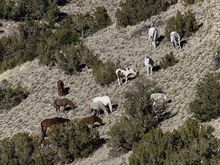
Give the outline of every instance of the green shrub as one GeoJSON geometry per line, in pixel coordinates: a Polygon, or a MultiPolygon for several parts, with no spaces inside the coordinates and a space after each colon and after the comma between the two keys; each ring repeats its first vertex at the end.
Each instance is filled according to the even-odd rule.
{"type": "Polygon", "coordinates": [[[34,140],[26,133],[19,133],[15,134],[12,138],[7,138],[0,140],[0,164],[5,165],[38,165],[53,165],[58,163],[58,162],[63,164],[72,162],[76,158],[88,157],[90,153],[91,153],[103,144],[102,138],[101,140],[97,129],[91,129],[86,126],[80,122],[76,121],[74,122],[69,122],[68,125],[63,124],[57,125],[52,126],[47,132],[47,137],[44,141],[43,146],[39,146],[38,141],[34,140]]]}
{"type": "Polygon", "coordinates": [[[153,93],[161,92],[161,90],[160,88],[156,86],[155,82],[146,79],[142,79],[142,78],[135,82],[135,83],[133,87],[124,92],[124,97],[126,101],[124,102],[123,106],[125,109],[126,114],[134,118],[139,118],[137,119],[141,120],[147,115],[152,113],[152,103],[150,100],[150,95],[153,93]]]}
{"type": "Polygon", "coordinates": [[[22,100],[27,98],[28,96],[28,92],[23,88],[19,85],[17,87],[13,87],[5,81],[2,81],[1,84],[2,86],[0,90],[0,109],[7,109],[7,110],[12,108],[13,107],[19,105],[22,100]]]}
{"type": "Polygon", "coordinates": [[[117,10],[116,14],[117,24],[120,26],[125,27],[128,25],[134,25],[142,21],[144,21],[151,17],[153,15],[159,14],[161,12],[167,10],[167,8],[171,5],[175,4],[178,1],[176,0],[170,0],[172,1],[166,0],[138,0],[140,1],[132,0],[126,0],[123,4],[123,1],[120,5],[120,9],[117,10]]]}
{"type": "Polygon", "coordinates": [[[214,56],[213,60],[214,58],[214,64],[216,69],[219,69],[220,67],[220,46],[216,52],[215,52],[214,56]]]}
{"type": "Polygon", "coordinates": [[[92,51],[91,51],[85,46],[81,43],[75,45],[74,44],[63,47],[63,49],[61,53],[58,53],[55,55],[58,66],[67,73],[69,74],[73,74],[80,71],[86,66],[90,68],[97,60],[98,59],[94,56],[92,51]]]}
{"type": "Polygon", "coordinates": [[[70,28],[71,27],[62,27],[64,28],[57,29],[57,31],[55,33],[55,38],[58,43],[58,44],[65,45],[73,43],[79,41],[78,35],[77,34],[75,30],[70,28]]]}
{"type": "Polygon", "coordinates": [[[31,138],[25,133],[19,133],[15,135],[11,138],[12,139],[6,138],[0,141],[0,164],[8,164],[12,165],[23,164],[27,164],[31,165],[34,164],[33,160],[31,156],[34,150],[34,144],[31,138]]]}
{"type": "Polygon", "coordinates": [[[95,33],[97,31],[97,27],[96,22],[94,18],[91,14],[87,13],[86,14],[82,14],[74,15],[73,18],[73,22],[75,26],[75,28],[81,37],[84,37],[82,38],[89,36],[91,34],[95,33]]]}
{"type": "MultiPolygon", "coordinates": [[[[110,25],[111,21],[104,7],[98,7],[94,15],[88,13],[84,15],[82,14],[71,17],[71,16],[64,17],[61,21],[58,16],[59,15],[56,3],[61,3],[61,1],[48,2],[46,1],[38,0],[28,9],[28,13],[33,13],[33,16],[27,16],[24,22],[20,24],[18,28],[20,35],[16,35],[8,37],[4,37],[0,39],[0,72],[10,69],[14,67],[27,61],[30,61],[34,59],[39,56],[40,62],[41,64],[45,64],[49,66],[54,66],[57,64],[62,69],[68,73],[71,74],[75,73],[79,71],[86,65],[90,68],[97,60],[97,58],[93,56],[92,51],[82,45],[79,36],[81,35],[84,37],[89,35],[106,26],[110,25]],[[45,21],[36,21],[32,19],[38,19],[44,15],[43,11],[47,12],[45,17],[47,18],[49,22],[45,21]],[[59,53],[61,49],[67,56],[65,57],[59,53]],[[31,12],[37,4],[36,13],[31,12]],[[60,21],[59,24],[54,25],[56,21],[60,21]]],[[[24,4],[30,6],[30,3],[25,1],[24,4]]],[[[0,3],[0,8],[5,5],[0,3]]],[[[1,10],[0,12],[0,18],[1,16],[1,10]]],[[[10,1],[8,2],[15,3],[10,1]]]]}
{"type": "Polygon", "coordinates": [[[161,129],[156,129],[150,130],[138,144],[133,145],[133,152],[129,159],[129,164],[132,165],[140,164],[140,165],[144,164],[155,165],[175,165],[179,164],[184,165],[207,164],[218,165],[220,160],[219,158],[220,154],[219,150],[220,148],[220,141],[212,135],[214,129],[211,127],[206,127],[200,126],[198,122],[189,118],[184,125],[177,130],[175,130],[171,133],[169,132],[163,133],[161,129]]]}
{"type": "Polygon", "coordinates": [[[57,157],[57,153],[54,149],[46,147],[40,148],[42,147],[36,147],[32,155],[33,156],[34,164],[35,165],[54,165],[56,162],[55,158],[57,157]]]}
{"type": "Polygon", "coordinates": [[[201,2],[202,1],[203,2],[205,0],[183,0],[183,1],[186,6],[197,3],[197,2],[201,2]]]}
{"type": "Polygon", "coordinates": [[[107,85],[115,81],[116,80],[116,76],[115,72],[117,68],[118,68],[116,64],[110,61],[108,61],[104,63],[100,61],[93,65],[92,70],[93,68],[93,75],[96,82],[97,83],[103,86],[106,85],[107,85]]]}
{"type": "Polygon", "coordinates": [[[71,122],[66,125],[56,125],[50,130],[52,131],[48,131],[48,140],[44,143],[46,143],[46,147],[50,148],[51,145],[56,152],[57,150],[57,158],[63,161],[67,160],[67,158],[71,158],[73,159],[81,157],[88,157],[90,153],[92,153],[100,145],[102,144],[99,144],[100,140],[98,130],[94,129],[91,129],[81,123],[76,121],[75,123],[71,122]]]}
{"type": "Polygon", "coordinates": [[[218,73],[216,74],[209,74],[204,78],[197,84],[197,92],[194,100],[189,104],[190,111],[194,113],[194,117],[195,117],[202,121],[209,121],[209,120],[217,118],[219,115],[220,117],[220,84],[219,82],[220,78],[220,74],[218,73]]]}
{"type": "Polygon", "coordinates": [[[131,149],[133,144],[141,140],[145,133],[158,124],[163,119],[164,115],[164,111],[166,107],[166,104],[160,105],[153,107],[150,98],[150,94],[156,92],[161,92],[161,90],[155,86],[155,83],[144,79],[140,79],[130,90],[126,91],[124,96],[126,101],[122,104],[125,110],[125,115],[126,117],[121,119],[121,121],[115,124],[110,128],[109,135],[111,136],[109,145],[110,145],[112,154],[116,155],[127,152],[131,149]]]}
{"type": "Polygon", "coordinates": [[[94,14],[87,13],[85,14],[80,14],[74,15],[73,14],[72,19],[74,26],[74,27],[77,31],[81,37],[86,37],[98,31],[99,30],[104,28],[112,24],[111,18],[109,16],[105,7],[97,7],[94,13],[94,14]]]}
{"type": "Polygon", "coordinates": [[[177,61],[173,53],[174,52],[169,52],[171,53],[167,54],[163,57],[162,58],[162,59],[159,64],[160,67],[164,69],[166,69],[170,66],[174,66],[178,61],[178,59],[177,61]]]}
{"type": "Polygon", "coordinates": [[[199,27],[197,23],[196,19],[193,13],[189,10],[183,15],[181,14],[179,10],[177,11],[177,15],[170,18],[167,23],[165,29],[165,36],[168,38],[170,38],[170,33],[173,31],[177,31],[181,38],[185,36],[186,37],[188,37],[193,33],[197,31],[199,27]]]}
{"type": "Polygon", "coordinates": [[[58,11],[57,5],[54,4],[58,3],[53,1],[47,0],[22,0],[18,1],[10,0],[1,0],[0,5],[0,18],[7,19],[19,20],[23,20],[28,17],[29,18],[35,19],[39,20],[46,16],[48,11],[52,12],[51,11],[53,10],[54,12],[58,11]]]}
{"type": "Polygon", "coordinates": [[[126,153],[128,151],[132,149],[132,145],[136,142],[140,141],[142,138],[144,134],[144,131],[142,123],[138,120],[140,119],[132,119],[124,118],[120,121],[116,123],[110,128],[109,135],[111,136],[110,141],[110,147],[112,147],[112,149],[111,153],[114,155],[122,153],[126,153]]]}
{"type": "Polygon", "coordinates": [[[109,16],[106,9],[104,8],[106,7],[101,6],[103,7],[97,7],[94,14],[96,23],[97,23],[98,29],[102,29],[112,24],[111,18],[109,16]]]}

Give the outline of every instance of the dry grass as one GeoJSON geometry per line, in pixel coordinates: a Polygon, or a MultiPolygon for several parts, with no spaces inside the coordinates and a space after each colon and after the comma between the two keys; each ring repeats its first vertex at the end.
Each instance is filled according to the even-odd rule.
{"type": "MultiPolygon", "coordinates": [[[[152,19],[135,26],[128,26],[126,29],[116,30],[114,25],[100,31],[85,40],[86,45],[93,50],[104,62],[108,59],[117,60],[121,61],[121,66],[136,68],[140,71],[140,76],[147,77],[143,62],[144,56],[150,55],[157,63],[167,53],[172,50],[179,61],[176,65],[165,70],[161,70],[149,78],[155,80],[163,89],[172,100],[168,109],[173,113],[178,112],[176,116],[165,121],[161,125],[164,131],[172,130],[183,124],[183,123],[190,115],[187,111],[189,103],[192,101],[196,84],[201,77],[211,70],[213,70],[212,59],[213,52],[219,47],[220,37],[218,30],[220,23],[219,19],[220,15],[218,10],[220,6],[218,0],[210,0],[210,3],[205,2],[199,6],[193,4],[192,9],[199,22],[204,24],[192,37],[186,39],[187,43],[182,50],[174,50],[170,42],[163,41],[156,49],[151,47],[147,37],[147,28],[151,21],[155,21],[160,33],[163,34],[164,24],[167,19],[176,14],[177,8],[182,12],[186,9],[179,3],[160,15],[152,17],[152,19]],[[215,13],[215,17],[211,17],[212,13],[215,13]]],[[[119,104],[118,110],[109,115],[105,115],[103,120],[106,124],[98,129],[102,138],[107,138],[106,133],[109,127],[117,121],[123,114],[123,110],[121,106],[122,98],[122,94],[126,87],[131,86],[136,79],[119,88],[117,82],[108,87],[101,87],[95,83],[91,70],[86,69],[78,75],[70,76],[66,75],[61,71],[56,68],[50,70],[46,67],[38,65],[38,60],[34,60],[0,75],[0,80],[6,79],[13,84],[21,82],[31,91],[29,97],[16,107],[7,113],[0,113],[0,138],[11,135],[22,130],[26,130],[35,131],[39,129],[40,123],[43,119],[51,117],[60,116],[71,119],[78,118],[89,114],[88,105],[92,98],[102,95],[109,95],[113,101],[119,104]],[[70,86],[70,93],[66,97],[76,103],[78,108],[67,113],[57,114],[55,110],[51,105],[54,99],[59,97],[56,88],[56,80],[63,79],[65,86],[70,86]]],[[[129,153],[120,157],[114,158],[108,158],[109,149],[105,145],[98,150],[90,157],[82,160],[78,160],[75,164],[120,164],[126,161],[129,153]]],[[[216,127],[215,135],[220,136],[219,119],[209,123],[216,127]]],[[[111,4],[119,2],[111,0],[111,4]]],[[[87,2],[97,2],[95,0],[87,2]]]]}

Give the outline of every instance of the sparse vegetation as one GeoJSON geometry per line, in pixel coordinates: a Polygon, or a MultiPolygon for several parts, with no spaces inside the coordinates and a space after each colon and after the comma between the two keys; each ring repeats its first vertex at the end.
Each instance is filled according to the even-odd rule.
{"type": "Polygon", "coordinates": [[[56,16],[58,11],[54,11],[52,6],[50,6],[47,12],[48,22],[46,21],[37,22],[29,18],[26,19],[24,23],[19,26],[19,35],[15,35],[10,37],[4,37],[0,39],[0,72],[10,69],[18,65],[31,60],[39,56],[40,62],[41,64],[45,64],[49,66],[53,66],[57,64],[62,69],[67,73],[72,74],[77,72],[75,71],[79,71],[86,65],[91,68],[93,64],[93,61],[97,60],[89,49],[83,45],[79,37],[82,35],[84,37],[90,35],[98,30],[110,25],[112,23],[110,18],[107,13],[106,9],[103,7],[98,7],[93,15],[88,13],[84,15],[68,16],[59,21],[59,24],[55,26],[55,23],[60,19],[56,16]],[[60,52],[61,49],[66,55],[65,58],[60,52]]]}
{"type": "Polygon", "coordinates": [[[164,104],[153,107],[150,98],[150,93],[162,91],[154,85],[156,84],[148,80],[142,80],[137,81],[135,85],[129,90],[125,93],[125,97],[124,108],[127,116],[126,116],[119,122],[115,124],[110,128],[109,135],[111,136],[110,141],[110,146],[113,148],[111,153],[116,154],[124,153],[131,150],[133,144],[141,140],[145,133],[158,124],[165,117],[164,112],[166,105],[164,104]]]}
{"type": "Polygon", "coordinates": [[[198,2],[203,2],[205,0],[183,0],[183,1],[186,6],[197,3],[198,2]]]}
{"type": "Polygon", "coordinates": [[[162,59],[159,64],[160,67],[164,69],[166,69],[170,66],[174,66],[178,61],[178,59],[177,61],[173,53],[174,52],[169,52],[171,53],[167,54],[163,57],[162,58],[162,59]]]}
{"type": "Polygon", "coordinates": [[[159,14],[161,12],[167,10],[168,7],[176,3],[178,1],[176,0],[170,0],[172,1],[166,0],[153,0],[155,1],[149,0],[138,0],[140,1],[132,0],[126,0],[123,4],[123,1],[120,5],[120,9],[117,10],[116,15],[117,20],[117,24],[122,27],[126,27],[128,25],[134,25],[149,18],[153,15],[159,14]]]}
{"type": "Polygon", "coordinates": [[[106,7],[101,6],[103,7],[97,7],[95,12],[94,15],[96,23],[98,27],[98,29],[102,29],[112,24],[111,18],[109,16],[106,9],[104,8],[106,7]]]}
{"type": "Polygon", "coordinates": [[[29,18],[40,20],[41,19],[44,17],[46,17],[46,13],[50,10],[51,10],[51,6],[53,6],[53,10],[55,11],[59,11],[57,9],[57,5],[54,4],[58,3],[56,1],[42,0],[23,0],[19,1],[9,0],[2,0],[0,3],[0,18],[6,19],[21,20],[22,20],[28,17],[29,18]]]}
{"type": "Polygon", "coordinates": [[[193,13],[189,10],[185,13],[182,15],[180,11],[178,9],[176,16],[170,18],[167,22],[165,29],[165,34],[166,38],[170,39],[170,33],[173,31],[177,31],[181,38],[184,37],[188,37],[198,30],[199,27],[195,17],[193,13]]]}
{"type": "Polygon", "coordinates": [[[204,78],[197,84],[197,92],[194,101],[191,102],[189,107],[190,107],[191,112],[193,112],[195,117],[202,121],[208,121],[212,119],[214,119],[220,116],[220,74],[218,73],[216,74],[209,74],[204,78]]]}
{"type": "Polygon", "coordinates": [[[25,133],[19,133],[10,138],[6,138],[0,141],[0,164],[6,164],[14,165],[25,164],[33,164],[33,158],[30,156],[34,150],[34,143],[32,139],[25,133]]]}
{"type": "Polygon", "coordinates": [[[112,21],[108,14],[106,9],[103,7],[97,7],[93,15],[89,14],[90,13],[83,14],[73,15],[73,22],[77,31],[81,37],[87,37],[87,36],[92,34],[98,31],[99,30],[104,28],[112,24],[112,21]]]}
{"type": "Polygon", "coordinates": [[[185,165],[206,164],[210,164],[215,165],[219,164],[220,158],[219,160],[220,152],[219,153],[220,145],[220,141],[212,135],[214,129],[211,127],[206,127],[200,126],[198,122],[189,118],[184,125],[177,130],[175,130],[171,133],[169,132],[163,133],[161,129],[156,129],[150,130],[138,144],[134,144],[133,148],[133,152],[129,159],[129,164],[132,165],[142,164],[161,165],[174,165],[178,164],[185,165]]]}
{"type": "Polygon", "coordinates": [[[115,72],[117,68],[118,68],[116,64],[110,61],[108,61],[104,63],[100,61],[93,65],[92,70],[93,68],[93,75],[95,79],[95,80],[98,84],[103,85],[101,86],[107,85],[115,81],[116,80],[116,76],[115,72]]]}
{"type": "Polygon", "coordinates": [[[214,60],[213,58],[214,62],[215,68],[218,69],[220,68],[220,46],[217,51],[216,51],[214,55],[214,60]]]}
{"type": "Polygon", "coordinates": [[[0,164],[4,164],[17,165],[21,164],[36,165],[49,165],[55,164],[59,162],[64,163],[68,163],[72,162],[76,158],[89,156],[89,154],[99,147],[103,143],[99,137],[98,131],[95,129],[91,129],[84,125],[76,121],[77,122],[71,122],[67,125],[63,124],[53,126],[48,133],[48,137],[45,141],[43,147],[40,147],[37,142],[30,137],[27,133],[18,133],[11,138],[6,138],[0,141],[0,164]]]}
{"type": "Polygon", "coordinates": [[[74,44],[63,47],[63,52],[61,53],[57,53],[56,56],[56,62],[61,69],[65,71],[69,74],[73,74],[77,72],[82,71],[80,70],[86,66],[89,68],[90,68],[99,60],[93,55],[92,51],[91,51],[81,43],[80,43],[76,45],[74,44]]]}
{"type": "Polygon", "coordinates": [[[19,85],[15,87],[14,87],[5,80],[1,82],[0,93],[0,109],[3,110],[8,110],[15,106],[16,106],[21,103],[22,100],[27,98],[28,96],[28,92],[23,88],[19,85]]]}

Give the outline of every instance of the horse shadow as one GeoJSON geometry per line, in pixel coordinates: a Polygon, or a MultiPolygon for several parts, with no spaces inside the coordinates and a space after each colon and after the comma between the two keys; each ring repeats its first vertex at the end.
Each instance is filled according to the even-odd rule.
{"type": "Polygon", "coordinates": [[[165,38],[165,36],[161,35],[157,38],[157,46],[158,46],[162,43],[165,38]]]}
{"type": "Polygon", "coordinates": [[[153,66],[152,72],[153,70],[153,72],[157,72],[161,69],[160,65],[157,65],[153,66]]]}
{"type": "Polygon", "coordinates": [[[63,96],[67,95],[68,94],[69,94],[70,87],[65,87],[63,90],[63,96]]]}
{"type": "MultiPolygon", "coordinates": [[[[97,112],[93,115],[96,116],[98,115],[96,114],[100,115],[104,115],[105,114],[104,110],[100,110],[96,111],[97,112]]],[[[112,112],[116,110],[118,106],[118,104],[112,104],[112,112]]],[[[107,110],[107,113],[110,114],[111,113],[110,110],[109,106],[106,106],[107,110]]]]}
{"type": "Polygon", "coordinates": [[[66,0],[58,0],[57,2],[59,6],[63,6],[67,4],[68,3],[70,3],[66,0]]]}
{"type": "Polygon", "coordinates": [[[187,43],[187,41],[186,40],[182,40],[180,43],[180,47],[183,48],[187,43]]]}
{"type": "Polygon", "coordinates": [[[58,22],[60,22],[61,21],[68,16],[68,14],[64,12],[59,12],[58,17],[57,23],[58,22]]]}
{"type": "Polygon", "coordinates": [[[69,106],[64,108],[63,111],[64,112],[70,112],[68,111],[73,110],[78,107],[75,105],[74,105],[73,109],[69,106]]]}
{"type": "MultiPolygon", "coordinates": [[[[96,140],[93,140],[91,141],[91,145],[94,146],[94,150],[95,150],[99,149],[102,145],[106,144],[108,139],[100,138],[96,140]]],[[[67,164],[74,162],[76,158],[73,154],[66,156],[65,160],[66,161],[62,163],[69,163],[67,164]]]]}

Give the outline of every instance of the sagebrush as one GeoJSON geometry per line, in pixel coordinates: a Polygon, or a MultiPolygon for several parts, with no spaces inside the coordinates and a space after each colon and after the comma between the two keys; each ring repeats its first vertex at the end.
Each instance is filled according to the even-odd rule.
{"type": "Polygon", "coordinates": [[[190,36],[199,29],[199,26],[195,17],[194,12],[193,14],[191,10],[189,10],[183,14],[178,10],[176,16],[171,17],[167,22],[166,25],[165,30],[165,34],[166,38],[170,39],[170,33],[173,31],[177,31],[181,38],[184,37],[188,37],[190,36]]]}
{"type": "Polygon", "coordinates": [[[149,131],[139,143],[135,144],[132,149],[133,151],[132,155],[129,158],[129,164],[132,165],[142,164],[157,165],[175,165],[179,164],[184,165],[207,164],[215,165],[219,164],[220,158],[220,151],[219,153],[220,145],[220,141],[212,135],[214,128],[210,127],[206,127],[200,126],[198,121],[190,119],[188,119],[183,126],[179,127],[178,130],[174,130],[172,133],[170,132],[163,133],[161,129],[153,129],[149,131]]]}
{"type": "Polygon", "coordinates": [[[156,126],[159,122],[165,118],[164,113],[166,107],[166,103],[164,104],[153,107],[150,98],[150,94],[156,92],[161,92],[161,89],[156,86],[154,82],[145,79],[141,79],[133,85],[132,89],[127,90],[124,95],[125,101],[123,105],[125,112],[125,117],[122,118],[120,122],[115,123],[110,129],[109,134],[111,136],[109,145],[111,148],[111,154],[116,155],[127,152],[131,149],[133,144],[141,140],[145,133],[149,131],[152,128],[156,126]]]}

